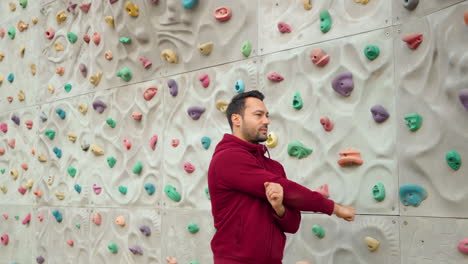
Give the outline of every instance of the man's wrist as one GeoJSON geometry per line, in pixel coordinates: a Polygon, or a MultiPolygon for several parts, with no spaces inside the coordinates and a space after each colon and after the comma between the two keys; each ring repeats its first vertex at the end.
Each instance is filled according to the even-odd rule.
{"type": "Polygon", "coordinates": [[[333,214],[337,215],[338,211],[339,211],[341,206],[339,204],[335,203],[334,204],[333,214]]]}
{"type": "Polygon", "coordinates": [[[283,217],[285,213],[285,209],[284,205],[280,204],[282,205],[277,206],[272,209],[274,209],[276,214],[280,217],[283,217]]]}

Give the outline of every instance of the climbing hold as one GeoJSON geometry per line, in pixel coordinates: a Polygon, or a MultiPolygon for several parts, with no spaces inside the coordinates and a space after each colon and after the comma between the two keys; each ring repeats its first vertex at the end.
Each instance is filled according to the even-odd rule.
{"type": "MultiPolygon", "coordinates": [[[[31,73],[34,77],[35,76],[37,71],[36,68],[36,64],[31,64],[30,67],[31,73]]],[[[1,84],[1,80],[0,82],[1,84]]]]}
{"type": "Polygon", "coordinates": [[[59,191],[55,191],[55,193],[54,193],[57,199],[62,200],[66,197],[65,196],[64,193],[59,191]]]}
{"type": "Polygon", "coordinates": [[[173,147],[177,147],[179,144],[179,139],[173,139],[171,140],[171,144],[173,147]]]}
{"type": "Polygon", "coordinates": [[[282,33],[290,33],[291,31],[291,26],[287,24],[284,22],[279,22],[277,25],[278,30],[282,33]]]}
{"type": "Polygon", "coordinates": [[[150,148],[153,150],[155,150],[158,138],[158,136],[157,135],[153,135],[150,140],[150,148]]]}
{"type": "Polygon", "coordinates": [[[99,146],[95,144],[92,144],[91,147],[91,151],[97,156],[104,155],[104,150],[99,146]]]}
{"type": "Polygon", "coordinates": [[[37,24],[39,20],[37,17],[33,17],[32,20],[33,24],[37,24]]]}
{"type": "Polygon", "coordinates": [[[101,34],[98,32],[94,32],[93,35],[93,43],[94,41],[95,45],[99,45],[99,44],[101,40],[101,34]]]}
{"type": "Polygon", "coordinates": [[[373,252],[377,250],[380,244],[381,243],[377,240],[371,237],[365,237],[365,242],[369,251],[373,252]]]}
{"type": "Polygon", "coordinates": [[[448,151],[446,155],[446,161],[449,166],[454,170],[458,170],[461,166],[462,160],[461,162],[461,158],[458,152],[454,151],[448,151]]]}
{"type": "Polygon", "coordinates": [[[102,192],[102,187],[99,186],[95,184],[93,184],[92,188],[95,194],[98,195],[102,192]]]}
{"type": "Polygon", "coordinates": [[[357,3],[360,3],[364,5],[368,3],[369,0],[353,0],[357,3]]]}
{"type": "Polygon", "coordinates": [[[178,63],[178,58],[176,54],[173,50],[169,49],[166,49],[161,52],[161,54],[162,58],[167,61],[171,63],[178,63]]]}
{"type": "Polygon", "coordinates": [[[107,50],[104,55],[107,60],[112,60],[113,58],[112,52],[109,50],[107,50]]]}
{"type": "Polygon", "coordinates": [[[72,85],[68,83],[64,86],[64,90],[67,92],[70,92],[72,88],[72,85]]]}
{"type": "Polygon", "coordinates": [[[182,4],[184,8],[191,9],[195,7],[196,4],[197,6],[198,0],[182,0],[182,4]]]}
{"type": "Polygon", "coordinates": [[[312,9],[311,0],[303,0],[303,6],[305,10],[310,10],[312,9]]]}
{"type": "Polygon", "coordinates": [[[54,154],[55,152],[56,157],[60,159],[62,156],[62,150],[56,147],[54,147],[53,150],[54,154]]]}
{"type": "Polygon", "coordinates": [[[332,21],[331,16],[328,10],[324,10],[320,12],[320,29],[323,33],[327,33],[331,28],[332,24],[332,21]]]}
{"type": "Polygon", "coordinates": [[[201,139],[201,143],[203,147],[203,148],[207,149],[209,148],[211,143],[211,139],[210,138],[205,136],[206,137],[202,137],[201,139]]]}
{"type": "Polygon", "coordinates": [[[290,156],[294,156],[300,159],[306,157],[312,153],[312,149],[306,148],[301,142],[297,141],[294,141],[288,144],[288,153],[290,156]]]}
{"type": "Polygon", "coordinates": [[[139,229],[142,234],[148,237],[149,236],[151,235],[151,231],[150,227],[149,227],[145,225],[141,226],[140,225],[139,229]]]}
{"type": "Polygon", "coordinates": [[[206,108],[201,106],[191,106],[193,107],[189,107],[187,111],[188,115],[194,120],[198,120],[201,116],[206,110],[206,108]]]}
{"type": "Polygon", "coordinates": [[[115,254],[118,253],[118,248],[116,244],[115,243],[112,243],[108,244],[108,249],[109,249],[111,253],[115,254]]]}
{"type": "Polygon", "coordinates": [[[0,189],[3,193],[7,193],[8,190],[6,186],[2,185],[1,187],[0,185],[0,189]]]}
{"type": "Polygon", "coordinates": [[[330,59],[330,55],[327,55],[322,49],[318,48],[315,48],[311,51],[310,56],[312,63],[313,63],[318,66],[324,66],[328,63],[330,59]]]}
{"type": "Polygon", "coordinates": [[[138,5],[135,4],[129,1],[128,0],[125,4],[125,8],[127,13],[131,16],[133,17],[137,17],[139,14],[139,10],[138,5]]]}
{"type": "Polygon", "coordinates": [[[216,105],[215,105],[218,110],[225,114],[228,106],[230,104],[226,101],[221,99],[219,99],[216,101],[216,105]]]}
{"type": "Polygon", "coordinates": [[[5,29],[0,27],[0,39],[3,39],[5,35],[5,29]]]}
{"type": "Polygon", "coordinates": [[[208,200],[210,200],[211,199],[209,191],[209,189],[207,186],[205,189],[205,194],[208,200]]]}
{"type": "Polygon", "coordinates": [[[143,164],[139,161],[137,161],[134,166],[133,169],[133,173],[136,174],[140,174],[143,168],[143,164]]]}
{"type": "Polygon", "coordinates": [[[404,119],[406,120],[406,125],[409,127],[410,131],[416,131],[421,127],[423,119],[421,118],[423,117],[416,113],[413,113],[405,115],[404,119]]]}
{"type": "Polygon", "coordinates": [[[241,48],[241,52],[245,57],[249,57],[251,53],[252,49],[252,45],[251,45],[250,41],[246,40],[247,41],[244,41],[241,48]]]}
{"type": "Polygon", "coordinates": [[[142,113],[138,112],[133,112],[132,114],[132,118],[137,121],[140,121],[142,118],[142,113]]]}
{"type": "Polygon", "coordinates": [[[407,43],[408,48],[413,49],[417,49],[420,44],[422,43],[423,39],[423,35],[421,34],[414,33],[412,34],[406,34],[403,38],[402,40],[407,43]]]}
{"type": "Polygon", "coordinates": [[[245,85],[243,80],[238,80],[237,82],[236,80],[235,88],[234,86],[235,92],[239,93],[243,93],[245,90],[245,85]]]}
{"type": "Polygon", "coordinates": [[[5,149],[4,148],[0,148],[0,156],[4,155],[5,153],[5,149]]]}
{"type": "Polygon", "coordinates": [[[26,189],[23,187],[19,187],[18,189],[18,193],[19,191],[23,196],[26,192],[26,189]]]}
{"type": "Polygon", "coordinates": [[[175,80],[171,79],[170,78],[167,82],[167,84],[170,90],[170,94],[174,97],[177,96],[178,92],[178,86],[175,80]]]}
{"type": "Polygon", "coordinates": [[[75,177],[77,172],[77,169],[73,167],[68,167],[67,172],[68,170],[68,174],[72,177],[75,177]]]}
{"type": "Polygon", "coordinates": [[[68,39],[70,43],[75,43],[77,41],[78,37],[77,35],[72,32],[68,32],[67,35],[67,39],[68,39]]]}
{"type": "Polygon", "coordinates": [[[360,152],[354,149],[350,148],[346,149],[345,149],[339,152],[340,158],[337,162],[341,167],[345,167],[346,166],[355,164],[357,165],[361,165],[363,164],[363,160],[361,159],[360,152]]]}
{"type": "Polygon", "coordinates": [[[61,223],[63,219],[63,215],[57,210],[53,210],[53,212],[52,213],[58,223],[61,223]]]}
{"type": "Polygon", "coordinates": [[[267,78],[272,81],[276,82],[280,82],[284,80],[284,78],[280,75],[275,72],[271,72],[273,73],[268,74],[267,78]]]}
{"type": "Polygon", "coordinates": [[[274,132],[270,132],[268,135],[268,137],[266,141],[266,146],[270,148],[272,148],[276,147],[277,143],[278,143],[278,139],[275,133],[274,132]]]}
{"type": "Polygon", "coordinates": [[[65,69],[63,66],[60,66],[56,68],[56,73],[61,76],[63,76],[65,69]]]}
{"type": "Polygon", "coordinates": [[[202,84],[203,87],[206,88],[209,86],[210,82],[210,78],[208,74],[204,74],[200,75],[198,79],[199,79],[199,80],[202,84]]]}
{"type": "Polygon", "coordinates": [[[18,100],[20,101],[24,101],[25,100],[25,96],[23,91],[21,89],[18,94],[18,100]]]}
{"type": "Polygon", "coordinates": [[[188,173],[193,173],[195,171],[195,167],[190,163],[189,162],[185,162],[183,165],[184,170],[188,173]]]}
{"type": "Polygon", "coordinates": [[[380,182],[379,182],[373,186],[372,190],[372,194],[375,200],[379,201],[383,201],[385,199],[386,193],[385,194],[385,189],[384,185],[380,182]]]}
{"type": "Polygon", "coordinates": [[[28,165],[26,163],[22,163],[21,166],[23,170],[27,171],[28,169],[28,165]]]}
{"type": "Polygon", "coordinates": [[[210,54],[212,50],[214,45],[213,42],[208,42],[206,43],[200,44],[198,47],[199,51],[203,54],[205,55],[209,55],[210,54]]]}
{"type": "Polygon", "coordinates": [[[116,123],[112,118],[108,118],[107,117],[106,122],[111,128],[115,128],[116,124],[116,123]]]}
{"type": "Polygon", "coordinates": [[[100,226],[102,222],[102,218],[101,214],[97,213],[93,215],[93,220],[92,220],[94,224],[99,226],[99,224],[100,226]]]}
{"type": "Polygon", "coordinates": [[[468,238],[463,238],[465,239],[462,239],[459,243],[457,247],[460,252],[466,254],[468,254],[468,238]]]}
{"type": "Polygon", "coordinates": [[[427,193],[425,189],[415,184],[407,184],[400,187],[399,192],[400,199],[405,206],[409,206],[410,205],[415,207],[419,206],[421,202],[427,198],[427,193]]]}
{"type": "Polygon", "coordinates": [[[8,124],[6,123],[1,123],[0,126],[0,130],[5,133],[7,133],[8,129],[8,124]]]}
{"type": "Polygon", "coordinates": [[[94,85],[95,86],[97,86],[100,82],[101,79],[103,75],[103,72],[97,72],[97,73],[91,76],[90,79],[90,83],[94,85]]]}
{"type": "Polygon", "coordinates": [[[155,186],[153,184],[147,183],[144,187],[146,191],[148,194],[149,195],[153,195],[155,192],[155,186]]]}
{"type": "Polygon", "coordinates": [[[17,169],[11,169],[10,172],[10,176],[11,176],[13,180],[17,180],[19,173],[17,169]]]}
{"type": "Polygon", "coordinates": [[[7,33],[9,37],[13,40],[15,38],[16,34],[16,30],[14,26],[13,26],[11,27],[10,27],[7,33]]]}
{"type": "Polygon", "coordinates": [[[75,15],[75,10],[77,6],[77,4],[75,3],[69,2],[69,4],[67,8],[67,11],[75,15]]]}
{"type": "Polygon", "coordinates": [[[380,52],[380,50],[378,46],[372,45],[367,45],[364,49],[364,53],[366,57],[370,60],[374,60],[375,59],[379,56],[380,52]]]}
{"type": "Polygon", "coordinates": [[[102,113],[107,107],[107,105],[102,101],[98,99],[96,99],[93,103],[92,105],[94,110],[95,110],[99,113],[102,113]]]}
{"type": "Polygon", "coordinates": [[[106,23],[112,28],[116,27],[115,26],[114,21],[114,17],[112,16],[107,16],[104,18],[106,23]]]}
{"type": "Polygon", "coordinates": [[[214,13],[215,19],[219,21],[228,21],[232,16],[232,12],[231,8],[227,7],[220,7],[216,9],[214,13]]]}
{"type": "Polygon", "coordinates": [[[325,235],[325,229],[322,227],[318,225],[313,225],[312,230],[313,234],[319,238],[323,238],[325,235]]]}
{"type": "Polygon", "coordinates": [[[120,42],[124,44],[130,44],[132,40],[130,37],[122,37],[119,39],[119,43],[120,42]]]}
{"type": "Polygon", "coordinates": [[[346,72],[340,74],[336,76],[332,82],[332,88],[339,94],[343,96],[350,96],[350,95],[354,88],[353,76],[351,72],[346,72]]]}
{"type": "Polygon", "coordinates": [[[12,2],[9,3],[10,11],[14,12],[15,10],[16,12],[16,4],[15,4],[12,2]]]}
{"type": "Polygon", "coordinates": [[[26,8],[26,7],[28,3],[28,1],[26,0],[19,0],[19,3],[22,8],[26,8]]]}
{"type": "Polygon", "coordinates": [[[36,258],[36,262],[39,264],[43,264],[45,261],[44,257],[40,256],[36,258]]]}
{"type": "Polygon", "coordinates": [[[120,193],[124,195],[126,195],[128,188],[124,186],[119,186],[119,188],[118,188],[120,193]]]}
{"type": "Polygon", "coordinates": [[[74,242],[72,240],[68,240],[67,243],[69,246],[73,247],[74,246],[74,242]]]}
{"type": "Polygon", "coordinates": [[[116,165],[115,164],[117,161],[115,157],[110,156],[110,157],[107,158],[107,162],[109,167],[112,168],[116,165]]]}
{"type": "Polygon", "coordinates": [[[466,25],[468,25],[468,10],[464,12],[464,20],[466,25]]]}
{"type": "Polygon", "coordinates": [[[81,114],[86,115],[88,108],[89,107],[85,104],[79,104],[78,106],[78,110],[81,114]]]}
{"type": "Polygon", "coordinates": [[[33,125],[33,121],[31,120],[27,120],[26,119],[25,124],[28,129],[32,129],[33,125]]]}
{"type": "Polygon", "coordinates": [[[9,238],[8,234],[5,234],[1,236],[0,239],[1,243],[4,245],[8,245],[9,239],[9,238]]]}
{"type": "Polygon", "coordinates": [[[467,112],[468,110],[468,89],[461,89],[459,92],[459,99],[461,103],[464,107],[467,112]]]}
{"type": "Polygon", "coordinates": [[[142,57],[139,60],[141,61],[143,66],[145,69],[149,68],[152,64],[152,62],[147,59],[148,58],[142,57]]]}
{"type": "Polygon", "coordinates": [[[123,216],[118,216],[116,219],[116,224],[122,227],[126,226],[125,225],[125,220],[123,216]]]}
{"type": "MultiPolygon", "coordinates": [[[[6,55],[2,52],[0,52],[0,61],[4,61],[3,60],[5,56],[6,55]]],[[[2,75],[2,80],[0,80],[0,84],[3,80],[3,76],[2,75]]]]}
{"type": "Polygon", "coordinates": [[[40,118],[42,122],[46,122],[48,119],[46,114],[42,111],[40,115],[40,118]]]}
{"type": "Polygon", "coordinates": [[[403,1],[403,5],[407,10],[412,11],[418,6],[419,0],[401,0],[403,1]]]}
{"type": "Polygon", "coordinates": [[[66,115],[66,113],[63,109],[59,108],[55,111],[56,113],[61,119],[65,119],[66,115]]]}
{"type": "Polygon", "coordinates": [[[385,108],[383,106],[379,105],[374,105],[370,110],[374,120],[378,123],[381,123],[387,120],[389,116],[389,114],[385,108]]]}
{"type": "Polygon", "coordinates": [[[80,223],[76,223],[75,225],[77,229],[81,229],[81,224],[80,223]]]}
{"type": "Polygon", "coordinates": [[[10,73],[7,78],[7,80],[11,83],[14,81],[15,77],[13,73],[10,73]]]}
{"type": "Polygon", "coordinates": [[[300,110],[303,106],[302,98],[301,97],[299,92],[296,92],[294,95],[292,104],[295,109],[300,110]]]}
{"type": "Polygon", "coordinates": [[[189,232],[193,234],[197,233],[198,232],[200,228],[194,223],[189,223],[189,225],[187,227],[189,232]]]}
{"type": "Polygon", "coordinates": [[[129,250],[135,255],[143,255],[143,251],[141,247],[137,246],[133,246],[129,247],[129,250]]]}
{"type": "Polygon", "coordinates": [[[55,34],[55,30],[52,28],[48,28],[45,33],[47,39],[51,39],[53,38],[55,34]]]}
{"type": "Polygon", "coordinates": [[[168,197],[174,201],[179,202],[181,199],[181,195],[177,192],[175,187],[171,185],[166,185],[164,191],[168,197]]]}
{"type": "Polygon", "coordinates": [[[48,88],[49,91],[52,95],[54,92],[55,88],[53,86],[49,85],[48,88]]]}
{"type": "Polygon", "coordinates": [[[28,29],[28,25],[29,27],[28,23],[24,22],[25,21],[20,20],[17,25],[18,30],[21,32],[22,32],[27,29],[28,29]]]}
{"type": "Polygon", "coordinates": [[[20,118],[18,116],[14,115],[11,117],[11,119],[16,125],[20,125],[20,118]]]}
{"type": "Polygon", "coordinates": [[[24,219],[22,220],[22,224],[25,225],[30,223],[31,217],[31,213],[28,213],[24,219]]]}
{"type": "Polygon", "coordinates": [[[79,6],[79,7],[83,12],[88,13],[88,12],[90,8],[92,3],[91,2],[89,3],[84,3],[79,6]]]}
{"type": "Polygon", "coordinates": [[[10,104],[13,100],[13,97],[12,96],[8,96],[7,99],[7,100],[10,104]]]}
{"type": "Polygon", "coordinates": [[[87,76],[87,72],[88,73],[86,65],[81,63],[79,66],[79,70],[84,78],[88,77],[87,76]]]}
{"type": "Polygon", "coordinates": [[[147,101],[151,100],[156,94],[158,90],[158,88],[156,87],[150,87],[146,89],[143,95],[144,99],[147,101]]]}
{"type": "Polygon", "coordinates": [[[113,4],[117,2],[119,0],[109,0],[110,4],[113,4]]]}
{"type": "Polygon", "coordinates": [[[47,159],[44,154],[39,154],[38,156],[38,160],[41,162],[46,162],[47,160],[47,159]]]}
{"type": "Polygon", "coordinates": [[[132,73],[130,69],[127,67],[122,68],[120,71],[117,72],[117,76],[122,78],[123,80],[128,82],[129,81],[130,81],[132,77],[132,73]]]}

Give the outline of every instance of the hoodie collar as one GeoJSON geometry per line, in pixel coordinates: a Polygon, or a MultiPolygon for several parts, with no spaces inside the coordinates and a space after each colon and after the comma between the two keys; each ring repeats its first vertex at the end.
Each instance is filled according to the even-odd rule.
{"type": "Polygon", "coordinates": [[[267,151],[269,158],[270,156],[266,146],[263,144],[256,144],[245,141],[231,134],[226,133],[225,135],[224,133],[224,140],[235,142],[241,145],[247,149],[251,152],[257,152],[261,155],[264,156],[264,155],[267,151]]]}

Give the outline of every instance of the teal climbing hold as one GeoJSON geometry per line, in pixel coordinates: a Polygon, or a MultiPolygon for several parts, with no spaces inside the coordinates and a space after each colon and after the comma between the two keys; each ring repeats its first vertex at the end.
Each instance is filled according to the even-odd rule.
{"type": "Polygon", "coordinates": [[[378,46],[372,45],[367,45],[364,49],[364,53],[366,57],[370,60],[374,60],[375,59],[379,56],[380,52],[380,50],[378,46]]]}
{"type": "Polygon", "coordinates": [[[406,120],[406,125],[409,127],[410,131],[416,131],[421,127],[423,119],[419,114],[415,113],[413,113],[405,115],[404,119],[406,120]]]}
{"type": "Polygon", "coordinates": [[[72,85],[68,83],[64,86],[64,90],[67,92],[70,92],[72,88],[72,85]]]}
{"type": "Polygon", "coordinates": [[[190,223],[187,228],[188,228],[189,232],[193,234],[198,232],[200,228],[196,224],[192,223],[190,223]]]}
{"type": "Polygon", "coordinates": [[[107,162],[109,167],[112,168],[113,168],[116,163],[117,159],[111,156],[107,158],[107,162]]]}
{"type": "Polygon", "coordinates": [[[123,186],[119,186],[119,192],[124,195],[126,195],[128,189],[126,188],[128,187],[123,186]]]}
{"type": "Polygon", "coordinates": [[[13,40],[15,38],[16,34],[16,30],[15,26],[11,26],[8,31],[8,33],[7,31],[9,37],[13,40]]]}
{"type": "Polygon", "coordinates": [[[67,170],[69,175],[72,177],[75,177],[77,172],[77,169],[73,167],[69,167],[67,170]]]}
{"type": "Polygon", "coordinates": [[[78,37],[77,35],[72,32],[68,32],[67,35],[67,39],[68,39],[70,43],[75,43],[77,41],[78,37]]]}
{"type": "Polygon", "coordinates": [[[62,156],[62,150],[57,147],[54,147],[53,150],[54,154],[55,152],[56,157],[60,159],[62,156]]]}
{"type": "Polygon", "coordinates": [[[245,90],[245,85],[243,80],[238,80],[237,82],[236,80],[235,88],[235,92],[239,93],[243,93],[245,90]]]}
{"type": "Polygon", "coordinates": [[[294,156],[300,159],[306,157],[312,153],[312,149],[306,148],[301,142],[297,141],[294,141],[288,144],[288,153],[290,156],[294,156]]]}
{"type": "Polygon", "coordinates": [[[116,123],[112,118],[108,118],[107,117],[106,122],[111,128],[115,128],[116,124],[116,123]]]}
{"type": "Polygon", "coordinates": [[[211,199],[209,191],[209,189],[207,186],[205,189],[205,194],[208,200],[210,200],[211,199]]]}
{"type": "Polygon", "coordinates": [[[131,70],[127,67],[125,67],[123,68],[115,74],[117,75],[117,76],[122,78],[123,80],[128,82],[129,81],[132,79],[132,74],[131,70]]]}
{"type": "Polygon", "coordinates": [[[171,185],[166,185],[164,191],[168,197],[174,201],[179,202],[181,199],[181,195],[177,192],[175,187],[171,185]]]}
{"type": "Polygon", "coordinates": [[[191,9],[195,7],[195,6],[198,2],[198,0],[182,0],[182,4],[184,8],[191,9]]]}
{"type": "Polygon", "coordinates": [[[132,39],[129,37],[122,37],[119,39],[119,43],[120,42],[124,44],[128,44],[131,43],[132,39]]]}
{"type": "Polygon", "coordinates": [[[385,194],[385,189],[384,185],[380,182],[376,184],[375,184],[372,189],[372,193],[375,200],[380,201],[384,200],[386,193],[385,194]]]}
{"type": "Polygon", "coordinates": [[[53,130],[49,129],[45,131],[45,135],[51,140],[53,140],[55,136],[56,132],[53,130]]]}
{"type": "Polygon", "coordinates": [[[22,8],[26,8],[27,4],[28,4],[28,0],[19,0],[19,3],[22,8]]]}
{"type": "Polygon", "coordinates": [[[109,249],[111,253],[115,254],[118,253],[118,248],[116,244],[115,243],[112,243],[108,244],[108,249],[109,249]]]}
{"type": "Polygon", "coordinates": [[[407,184],[402,186],[401,186],[399,190],[399,194],[401,202],[406,206],[411,206],[409,205],[416,207],[420,205],[422,201],[426,199],[428,195],[427,194],[426,190],[420,186],[415,184],[407,184]]]}
{"type": "Polygon", "coordinates": [[[0,172],[3,174],[4,174],[6,170],[7,169],[3,168],[1,170],[0,168],[0,172]]]}
{"type": "Polygon", "coordinates": [[[82,189],[82,188],[79,184],[75,184],[74,187],[74,188],[77,193],[81,193],[82,189]]]}
{"type": "Polygon", "coordinates": [[[322,227],[318,225],[313,225],[312,230],[313,234],[319,238],[323,238],[325,235],[325,229],[322,227]]]}
{"type": "Polygon", "coordinates": [[[332,21],[331,16],[328,10],[324,10],[320,12],[320,29],[323,33],[327,33],[331,28],[332,24],[332,21]]]}
{"type": "Polygon", "coordinates": [[[80,223],[76,223],[75,225],[77,229],[80,229],[81,228],[81,224],[80,223]]]}
{"type": "Polygon", "coordinates": [[[153,195],[155,192],[155,186],[153,184],[149,183],[146,183],[144,187],[146,191],[148,194],[149,195],[153,195]]]}
{"type": "Polygon", "coordinates": [[[299,92],[296,92],[294,95],[292,104],[295,109],[300,110],[303,106],[303,102],[299,92]]]}
{"type": "Polygon", "coordinates": [[[206,137],[202,137],[201,142],[201,143],[203,147],[203,148],[207,149],[209,148],[211,143],[211,139],[210,138],[205,136],[206,137]]]}
{"type": "Polygon", "coordinates": [[[133,173],[138,174],[140,174],[142,170],[143,166],[143,164],[139,161],[137,162],[136,163],[133,168],[133,173]]]}
{"type": "Polygon", "coordinates": [[[58,223],[61,223],[63,219],[63,215],[57,210],[53,210],[53,212],[52,213],[58,223]]]}
{"type": "Polygon", "coordinates": [[[461,166],[462,163],[461,158],[458,152],[454,151],[449,151],[446,155],[446,161],[449,166],[454,170],[458,170],[461,166]]]}
{"type": "Polygon", "coordinates": [[[66,115],[66,112],[62,109],[59,108],[55,111],[56,113],[61,119],[65,119],[66,115]]]}
{"type": "Polygon", "coordinates": [[[15,77],[16,76],[12,73],[10,73],[7,78],[8,82],[12,83],[14,81],[15,77]]]}

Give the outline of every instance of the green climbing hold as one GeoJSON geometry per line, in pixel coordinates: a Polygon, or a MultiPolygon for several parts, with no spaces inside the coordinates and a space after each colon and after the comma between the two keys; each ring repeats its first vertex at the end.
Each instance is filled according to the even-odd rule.
{"type": "Polygon", "coordinates": [[[303,106],[303,102],[299,92],[296,92],[294,95],[292,104],[295,109],[300,110],[303,106]]]}
{"type": "Polygon", "coordinates": [[[111,128],[115,128],[116,124],[116,123],[112,118],[108,118],[107,117],[106,122],[111,128]]]}
{"type": "Polygon", "coordinates": [[[137,162],[136,163],[133,168],[133,173],[138,174],[140,174],[142,170],[143,166],[143,164],[139,161],[137,162]]]}
{"type": "Polygon", "coordinates": [[[386,193],[385,194],[385,189],[384,185],[380,182],[373,186],[372,191],[373,196],[375,200],[379,201],[383,201],[385,197],[386,193]]]}
{"type": "Polygon", "coordinates": [[[294,156],[300,159],[306,157],[312,153],[312,149],[306,148],[301,142],[297,141],[294,141],[288,144],[288,153],[290,156],[294,156]]]}
{"type": "Polygon", "coordinates": [[[208,187],[206,187],[205,190],[205,194],[208,200],[210,200],[211,199],[208,187]]]}
{"type": "Polygon", "coordinates": [[[3,168],[1,170],[0,168],[0,172],[3,174],[4,174],[6,170],[7,169],[3,168]]]}
{"type": "Polygon", "coordinates": [[[121,37],[119,40],[120,42],[124,44],[128,44],[132,42],[130,41],[132,41],[130,37],[121,37]]]}
{"type": "Polygon", "coordinates": [[[8,32],[7,32],[9,37],[13,40],[15,38],[16,34],[16,28],[13,26],[9,28],[8,32]]]}
{"type": "Polygon", "coordinates": [[[241,50],[242,54],[246,57],[249,57],[251,53],[252,47],[250,41],[246,40],[245,42],[244,40],[241,50]]]}
{"type": "Polygon", "coordinates": [[[118,71],[116,75],[119,77],[120,77],[125,81],[130,81],[132,78],[132,74],[131,70],[127,67],[122,68],[120,71],[118,71]]]}
{"type": "Polygon", "coordinates": [[[322,227],[318,225],[313,225],[312,230],[313,233],[319,238],[323,238],[325,235],[325,229],[322,227]]]}
{"type": "Polygon", "coordinates": [[[461,158],[458,152],[454,151],[449,151],[446,155],[446,159],[447,163],[453,170],[458,170],[461,166],[461,162],[462,164],[461,158]]]}
{"type": "Polygon", "coordinates": [[[81,228],[81,224],[79,223],[77,223],[75,224],[76,228],[80,229],[81,228]]]}
{"type": "Polygon", "coordinates": [[[195,261],[190,261],[189,264],[199,264],[199,262],[195,261]]]}
{"type": "Polygon", "coordinates": [[[69,167],[67,170],[69,175],[72,177],[75,177],[77,170],[77,169],[73,167],[69,167]]]}
{"type": "Polygon", "coordinates": [[[370,60],[374,60],[375,59],[379,56],[380,52],[379,47],[377,46],[371,45],[367,45],[364,49],[364,53],[366,57],[370,60]]]}
{"type": "Polygon", "coordinates": [[[20,0],[19,3],[22,8],[26,8],[26,7],[28,3],[28,1],[26,0],[20,0]]]}
{"type": "Polygon", "coordinates": [[[320,29],[323,33],[327,33],[331,28],[332,24],[332,21],[330,13],[329,14],[328,10],[324,10],[320,12],[320,29]]]}
{"type": "Polygon", "coordinates": [[[53,140],[55,136],[55,131],[53,130],[49,130],[51,129],[45,131],[45,135],[51,140],[53,140]]]}
{"type": "Polygon", "coordinates": [[[66,92],[70,92],[72,88],[72,85],[67,83],[64,87],[64,88],[66,92]]]}
{"type": "Polygon", "coordinates": [[[107,162],[110,168],[113,168],[116,163],[117,159],[111,156],[107,158],[107,162]]]}
{"type": "Polygon", "coordinates": [[[119,186],[119,192],[124,195],[126,195],[127,191],[127,187],[123,186],[119,186]]]}
{"type": "Polygon", "coordinates": [[[175,187],[171,185],[166,185],[164,191],[168,197],[174,201],[179,202],[181,199],[181,195],[177,192],[175,187]]]}
{"type": "Polygon", "coordinates": [[[190,223],[187,228],[188,228],[189,232],[193,234],[198,232],[200,228],[195,224],[194,223],[190,223]]]}
{"type": "Polygon", "coordinates": [[[17,220],[19,220],[19,216],[17,214],[14,218],[17,220]]]}
{"type": "Polygon", "coordinates": [[[108,249],[109,249],[111,253],[115,254],[118,253],[118,248],[116,244],[115,243],[112,243],[108,244],[108,249]]]}
{"type": "Polygon", "coordinates": [[[78,37],[77,35],[71,32],[68,32],[67,35],[67,39],[68,39],[70,43],[75,43],[77,41],[78,37]]]}
{"type": "Polygon", "coordinates": [[[410,131],[416,131],[421,127],[422,123],[422,116],[416,113],[413,113],[405,115],[406,125],[409,127],[410,131]]]}

